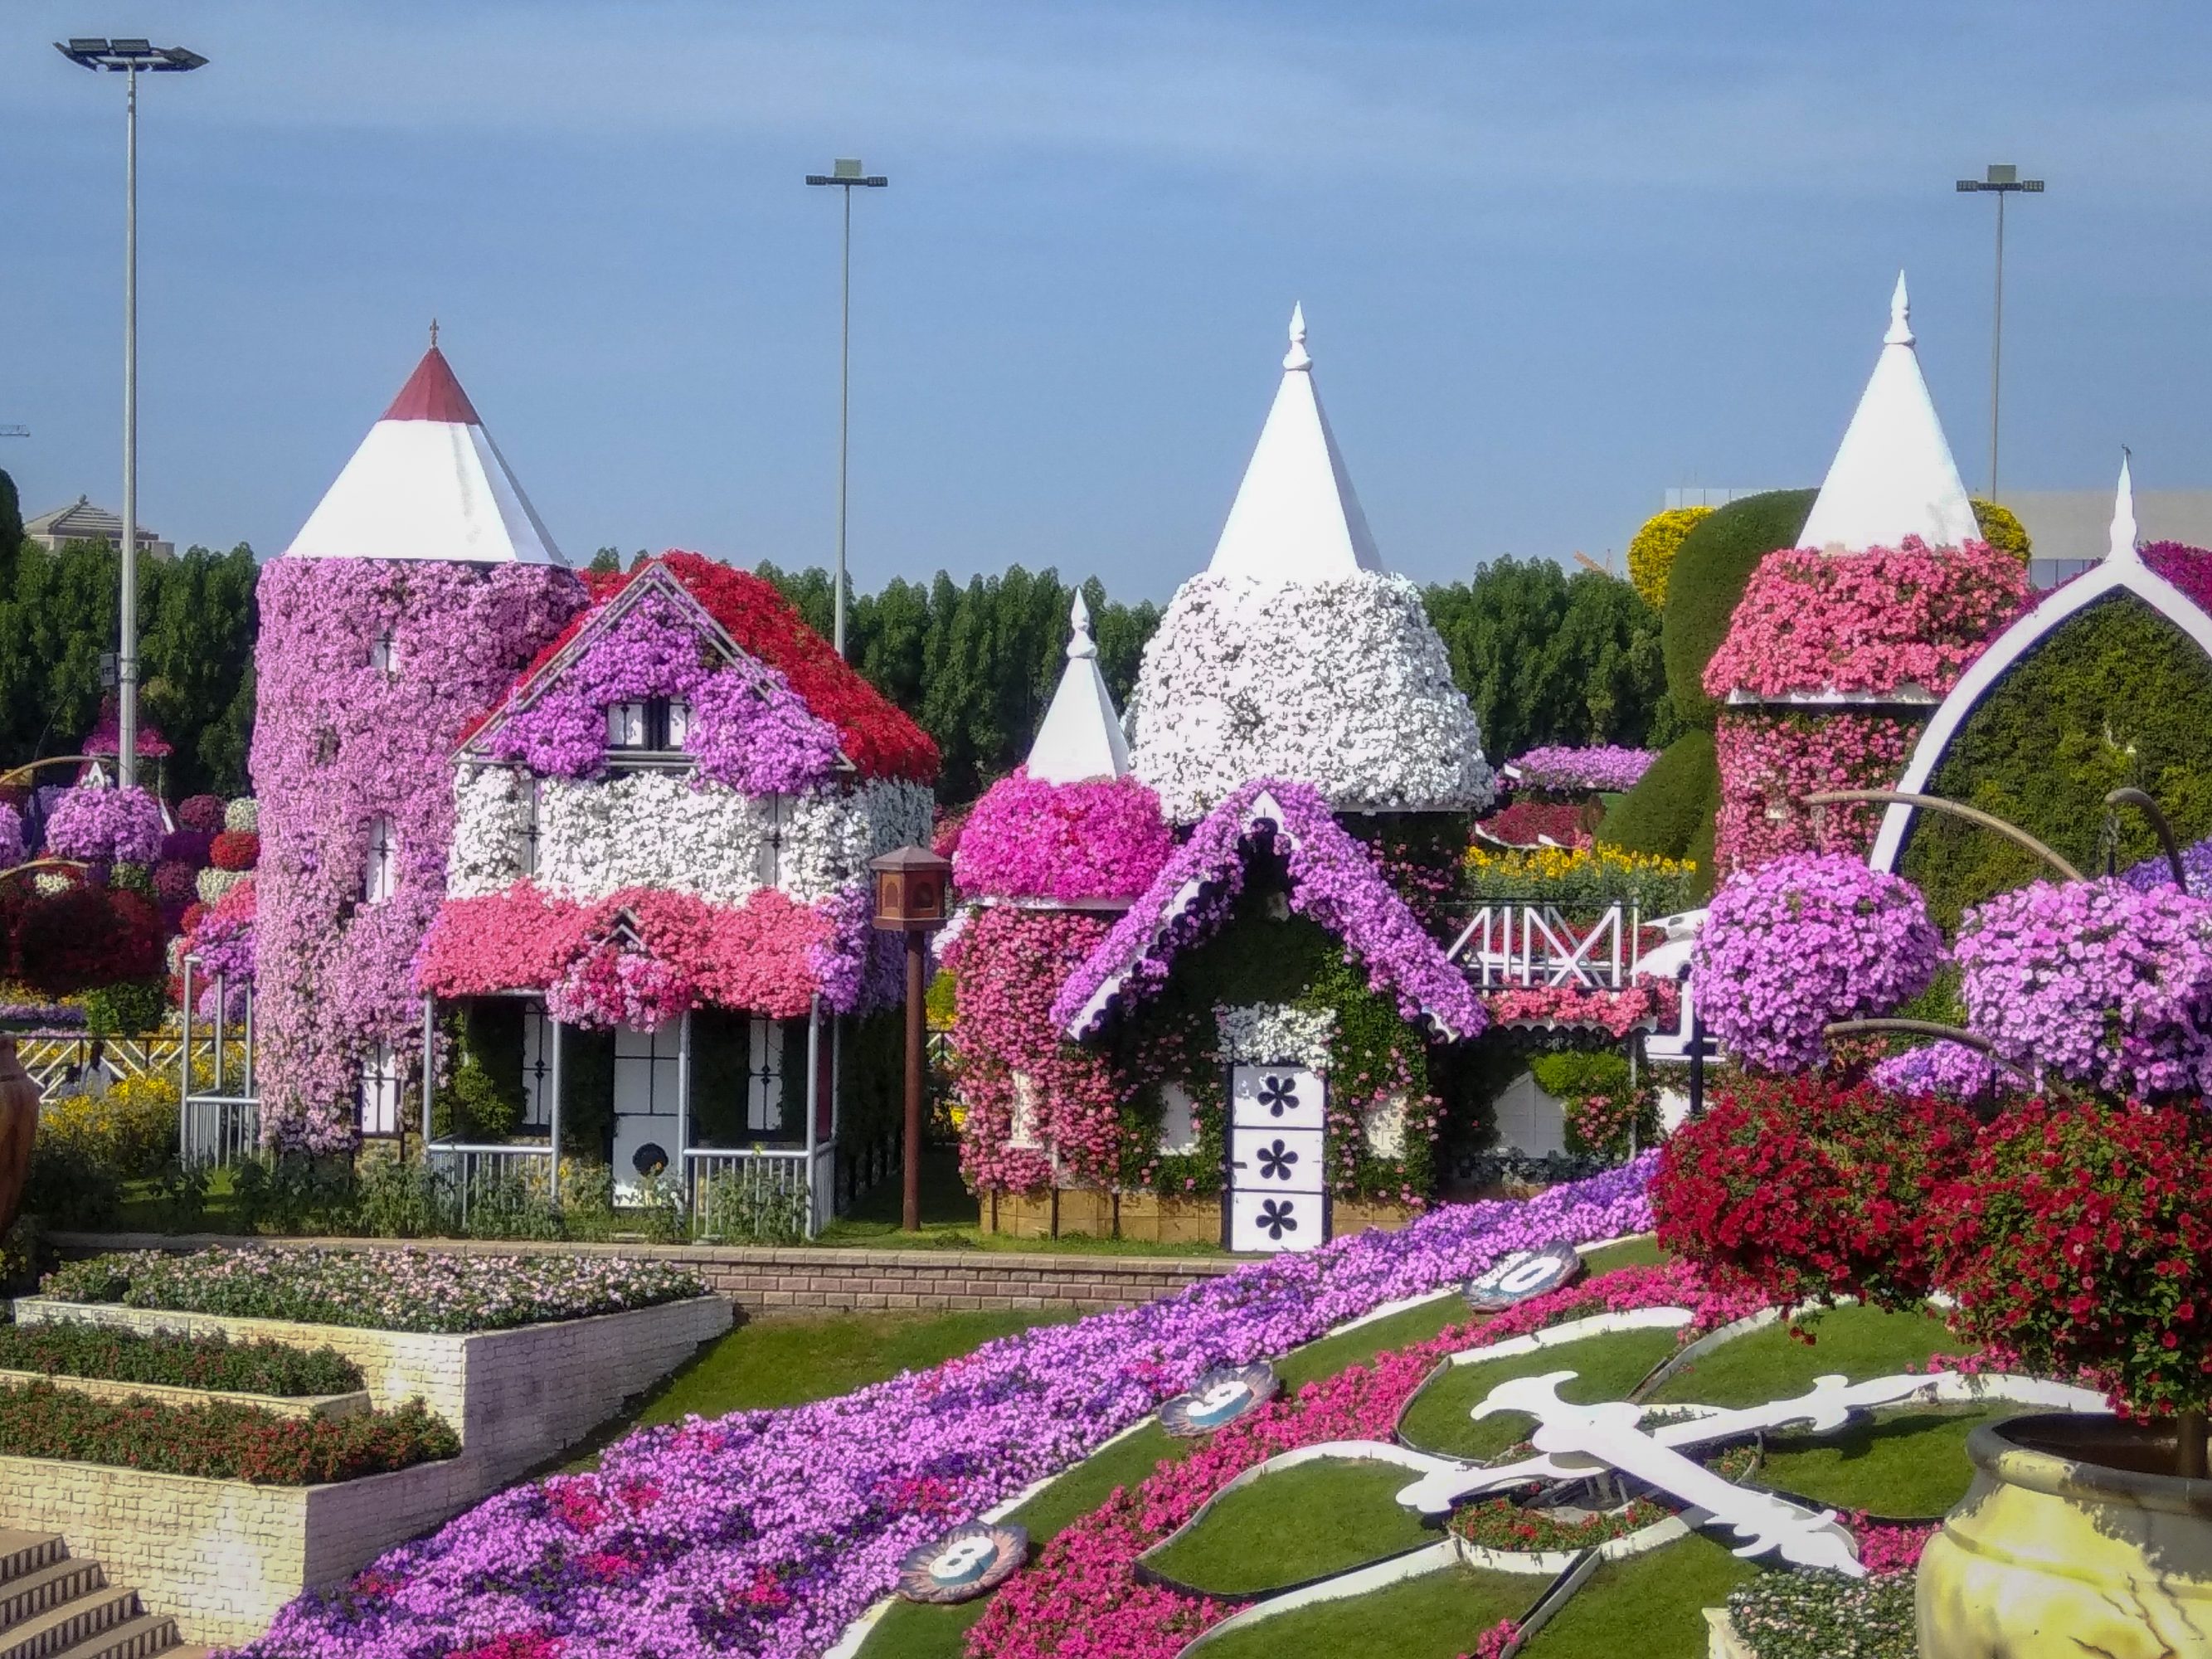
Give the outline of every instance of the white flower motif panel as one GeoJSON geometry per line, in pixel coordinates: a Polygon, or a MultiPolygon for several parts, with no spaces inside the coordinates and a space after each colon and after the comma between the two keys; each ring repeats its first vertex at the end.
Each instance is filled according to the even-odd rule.
{"type": "Polygon", "coordinates": [[[1316,1249],[1328,1241],[1328,1211],[1326,1200],[1321,1194],[1282,1194],[1239,1190],[1229,1194],[1229,1249],[1240,1252],[1280,1253],[1316,1249]]]}
{"type": "Polygon", "coordinates": [[[1326,1088],[1322,1075],[1311,1069],[1292,1066],[1261,1066],[1240,1063],[1231,1069],[1231,1120],[1232,1126],[1278,1130],[1322,1130],[1325,1125],[1326,1088]]]}

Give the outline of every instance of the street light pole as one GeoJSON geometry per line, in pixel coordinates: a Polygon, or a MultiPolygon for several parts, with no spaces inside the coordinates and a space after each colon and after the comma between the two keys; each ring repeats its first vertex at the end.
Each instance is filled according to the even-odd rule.
{"type": "Polygon", "coordinates": [[[54,45],[64,56],[88,70],[124,72],[126,76],[126,197],[124,298],[123,481],[119,561],[118,681],[118,787],[130,788],[137,782],[137,694],[138,674],[137,478],[137,78],[139,72],[183,72],[204,65],[206,58],[183,47],[156,48],[144,39],[74,38],[54,45]]]}
{"type": "Polygon", "coordinates": [[[834,162],[831,174],[807,174],[805,183],[811,186],[841,186],[844,195],[841,289],[841,391],[836,553],[833,594],[833,645],[842,659],[845,649],[847,515],[849,408],[849,342],[851,217],[852,189],[887,187],[887,176],[866,174],[859,159],[839,159],[834,162]]]}
{"type": "Polygon", "coordinates": [[[1984,180],[1956,180],[1958,193],[1993,193],[1996,195],[1995,280],[1991,381],[1989,499],[1994,503],[1997,500],[2005,209],[2007,196],[2012,193],[2043,193],[2045,187],[2043,179],[2021,180],[2016,166],[2010,164],[1989,164],[1984,180]]]}

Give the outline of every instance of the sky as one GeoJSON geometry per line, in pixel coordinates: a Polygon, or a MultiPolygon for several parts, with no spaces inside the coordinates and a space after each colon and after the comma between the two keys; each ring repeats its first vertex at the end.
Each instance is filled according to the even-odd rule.
{"type": "Polygon", "coordinates": [[[1987,482],[1993,206],[1952,185],[2002,160],[2050,184],[2008,213],[2002,460],[2007,489],[2108,488],[2124,442],[2148,490],[2212,484],[2212,8],[2181,3],[778,3],[243,0],[9,0],[0,31],[0,420],[33,428],[0,445],[29,515],[78,496],[119,504],[123,85],[62,60],[52,40],[134,31],[201,52],[207,68],[143,83],[141,127],[141,520],[173,540],[280,553],[422,351],[429,319],[495,440],[564,550],[684,546],[745,562],[827,563],[836,533],[839,193],[801,184],[844,155],[891,179],[854,200],[850,562],[855,586],[1025,566],[1101,578],[1117,598],[1162,599],[1206,561],[1274,390],[1291,306],[1304,301],[1319,388],[1386,562],[1420,580],[1461,580],[1489,557],[1618,553],[1669,487],[1817,484],[1875,356],[1897,270],[1908,271],[1923,362],[1965,477],[1987,482]]]}

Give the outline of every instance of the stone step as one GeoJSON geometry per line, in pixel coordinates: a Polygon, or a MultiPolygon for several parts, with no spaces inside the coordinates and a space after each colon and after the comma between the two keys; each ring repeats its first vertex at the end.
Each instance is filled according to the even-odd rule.
{"type": "Polygon", "coordinates": [[[0,1659],[46,1659],[79,1648],[141,1618],[143,1611],[136,1590],[104,1589],[86,1593],[64,1604],[33,1615],[0,1632],[0,1659]]]}
{"type": "Polygon", "coordinates": [[[0,1637],[33,1615],[59,1607],[85,1595],[106,1588],[106,1579],[100,1562],[65,1557],[0,1583],[0,1637]]]}
{"type": "Polygon", "coordinates": [[[65,1540],[58,1534],[48,1534],[0,1528],[0,1583],[3,1583],[62,1559],[67,1553],[65,1540]]]}
{"type": "MultiPolygon", "coordinates": [[[[74,1646],[61,1650],[54,1659],[153,1659],[153,1656],[172,1654],[179,1649],[179,1633],[173,1618],[161,1614],[142,1614],[118,1626],[112,1626],[74,1646]]],[[[204,1656],[206,1649],[194,1650],[204,1656]]]]}

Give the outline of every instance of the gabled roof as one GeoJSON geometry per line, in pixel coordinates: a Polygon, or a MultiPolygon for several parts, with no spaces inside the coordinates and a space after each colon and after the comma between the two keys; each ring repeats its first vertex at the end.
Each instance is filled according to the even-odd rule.
{"type": "Polygon", "coordinates": [[[1800,546],[1857,553],[1875,547],[1896,548],[1908,534],[1917,536],[1931,548],[1954,547],[1983,538],[1917,361],[1904,274],[1900,272],[1893,298],[1890,324],[1877,362],[1799,538],[1800,546]]]}
{"type": "Polygon", "coordinates": [[[1208,568],[1210,574],[1249,577],[1276,584],[1307,581],[1384,568],[1314,385],[1301,306],[1294,307],[1282,380],[1208,568]]]}
{"type": "MultiPolygon", "coordinates": [[[[2096,566],[2045,594],[2038,604],[1996,639],[1966,670],[1923,729],[1896,789],[1909,793],[1923,793],[1953,740],[1981,701],[2003,676],[2069,620],[2104,599],[2126,594],[2140,600],[2178,627],[2209,655],[2212,655],[2212,616],[2145,557],[2139,547],[2130,468],[2124,458],[2116,492],[2106,555],[2096,566]]],[[[1888,805],[1869,860],[1875,870],[1893,872],[1899,861],[1915,812],[1910,805],[1888,805]]]]}
{"type": "Polygon", "coordinates": [[[1247,859],[1265,842],[1285,856],[1291,908],[1334,933],[1366,970],[1373,989],[1394,997],[1407,1019],[1425,1018],[1447,1041],[1478,1036],[1488,1021],[1466,976],[1420,925],[1364,847],[1338,823],[1328,803],[1310,785],[1263,778],[1237,789],[1200,823],[1144,894],[1064,983],[1054,1000],[1051,1017],[1070,1039],[1080,1041],[1100,1030],[1118,1006],[1147,998],[1166,980],[1176,956],[1213,934],[1227,917],[1244,879],[1247,859]]]}
{"type": "Polygon", "coordinates": [[[354,558],[559,565],[566,562],[434,342],[381,418],[376,422],[293,541],[284,556],[303,558],[354,558]]]}
{"type": "Polygon", "coordinates": [[[1071,632],[1062,676],[1029,754],[1026,769],[1029,778],[1045,783],[1063,784],[1125,775],[1129,769],[1129,754],[1121,720],[1097,663],[1097,650],[1091,633],[1087,604],[1078,592],[1071,607],[1071,632]]]}
{"type": "Polygon", "coordinates": [[[594,601],[545,647],[495,706],[465,734],[461,754],[483,757],[490,736],[511,713],[530,706],[591,641],[651,592],[665,595],[692,615],[703,637],[729,659],[746,655],[780,672],[814,715],[837,727],[842,755],[865,776],[933,781],[941,762],[934,742],[835,652],[771,584],[760,577],[692,552],[674,550],[641,562],[625,574],[596,577],[590,584],[594,601]]]}

